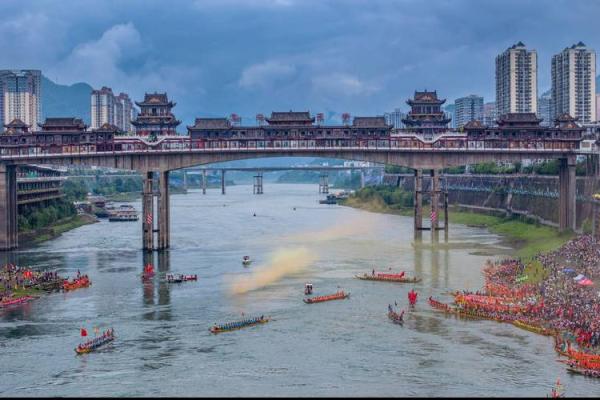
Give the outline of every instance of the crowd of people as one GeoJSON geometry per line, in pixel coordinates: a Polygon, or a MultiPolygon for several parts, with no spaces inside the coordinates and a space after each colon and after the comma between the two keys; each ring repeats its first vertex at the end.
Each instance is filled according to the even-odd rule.
{"type": "Polygon", "coordinates": [[[43,271],[45,272],[36,271],[26,267],[21,267],[11,264],[7,264],[0,268],[0,301],[13,298],[15,290],[24,289],[38,289],[42,290],[59,289],[62,282],[63,278],[59,276],[57,272],[43,271]]]}

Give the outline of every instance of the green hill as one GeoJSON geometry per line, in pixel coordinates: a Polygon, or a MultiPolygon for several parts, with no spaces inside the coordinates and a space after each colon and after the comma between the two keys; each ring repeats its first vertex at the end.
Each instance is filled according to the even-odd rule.
{"type": "Polygon", "coordinates": [[[90,108],[90,98],[92,87],[86,83],[76,83],[72,85],[63,85],[57,84],[46,77],[42,75],[42,121],[47,117],[75,117],[82,118],[85,123],[89,125],[91,123],[90,108]]]}

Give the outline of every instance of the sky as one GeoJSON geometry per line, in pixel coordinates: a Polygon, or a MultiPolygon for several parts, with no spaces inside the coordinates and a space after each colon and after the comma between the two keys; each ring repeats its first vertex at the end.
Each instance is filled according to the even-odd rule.
{"type": "Polygon", "coordinates": [[[485,101],[494,101],[494,57],[519,40],[538,52],[538,86],[540,94],[550,88],[550,62],[552,55],[580,41],[593,48],[600,46],[600,1],[588,0],[425,0],[120,0],[1,0],[0,5],[0,68],[21,69],[41,69],[46,76],[60,84],[87,82],[95,88],[108,85],[115,92],[127,92],[134,100],[141,100],[145,92],[165,91],[177,104],[173,111],[185,124],[192,124],[195,117],[241,115],[244,123],[254,123],[256,113],[268,115],[271,111],[308,110],[312,113],[323,112],[331,122],[336,122],[345,111],[353,115],[381,115],[396,108],[406,109],[406,100],[417,90],[435,90],[450,103],[456,98],[472,94],[482,95],[485,101]]]}

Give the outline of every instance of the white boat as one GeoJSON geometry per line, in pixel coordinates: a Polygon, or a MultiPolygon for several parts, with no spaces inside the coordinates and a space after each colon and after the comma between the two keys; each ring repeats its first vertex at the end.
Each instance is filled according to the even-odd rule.
{"type": "Polygon", "coordinates": [[[134,207],[127,205],[121,205],[121,206],[110,211],[109,216],[109,221],[138,221],[138,214],[134,207]]]}

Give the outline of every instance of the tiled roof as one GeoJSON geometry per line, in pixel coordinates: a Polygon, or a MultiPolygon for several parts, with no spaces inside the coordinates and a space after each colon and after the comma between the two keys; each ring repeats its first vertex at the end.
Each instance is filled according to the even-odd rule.
{"type": "Polygon", "coordinates": [[[5,127],[10,128],[20,128],[29,127],[29,125],[25,124],[23,121],[18,118],[14,119],[8,124],[5,124],[5,127]]]}
{"type": "Polygon", "coordinates": [[[477,129],[484,128],[485,126],[481,121],[477,120],[472,120],[468,122],[462,127],[465,129],[477,129]]]}
{"type": "Polygon", "coordinates": [[[266,120],[274,121],[307,121],[312,120],[309,112],[295,112],[291,111],[289,112],[272,112],[271,117],[266,120]]]}
{"type": "Polygon", "coordinates": [[[226,118],[196,118],[194,126],[189,127],[191,128],[200,129],[227,129],[231,128],[231,122],[226,118]]]}
{"type": "Polygon", "coordinates": [[[385,117],[381,116],[377,116],[373,117],[355,117],[353,120],[353,126],[358,127],[386,127],[387,125],[385,119],[385,117]]]}

